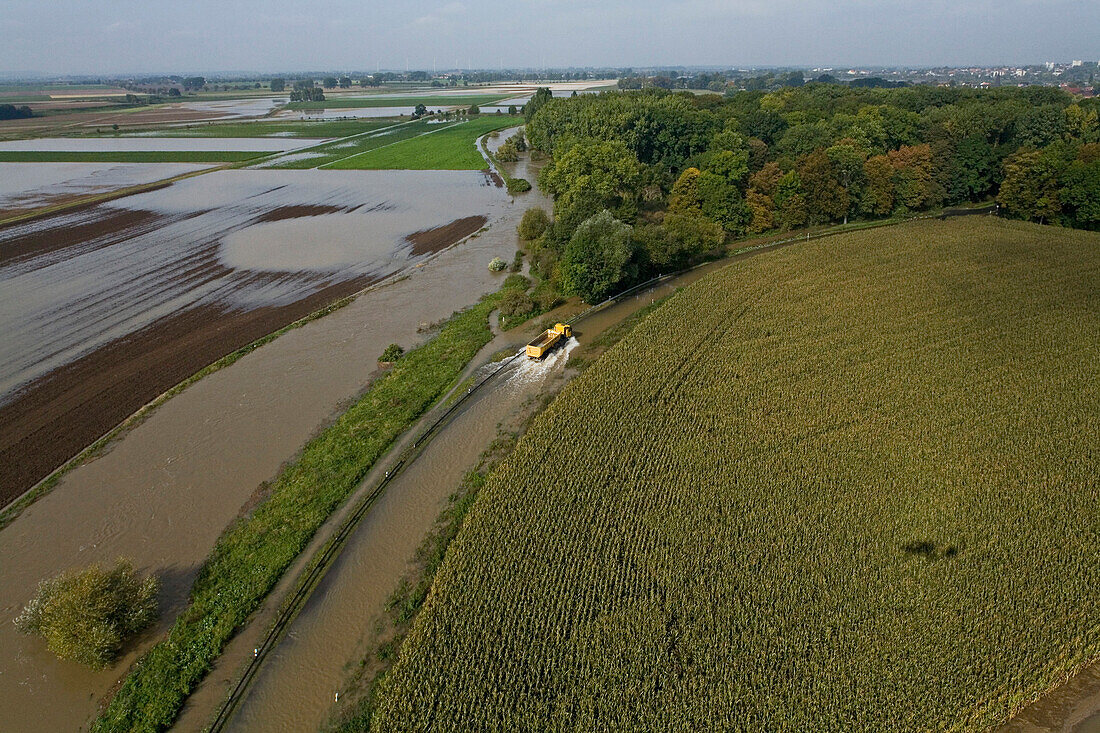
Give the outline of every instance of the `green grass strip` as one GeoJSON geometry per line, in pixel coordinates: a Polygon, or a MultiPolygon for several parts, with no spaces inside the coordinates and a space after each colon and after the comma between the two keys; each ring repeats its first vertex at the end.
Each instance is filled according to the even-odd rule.
{"type": "Polygon", "coordinates": [[[227,163],[244,161],[271,154],[267,151],[77,151],[0,151],[0,162],[110,162],[133,163],[227,163]]]}
{"type": "Polygon", "coordinates": [[[489,167],[476,146],[477,138],[488,132],[516,125],[520,117],[494,114],[480,116],[438,131],[341,160],[327,166],[328,169],[403,169],[426,170],[477,170],[489,167]]]}
{"type": "Polygon", "coordinates": [[[345,501],[391,444],[436,402],[459,377],[466,365],[492,337],[487,317],[498,304],[499,295],[493,293],[469,309],[454,315],[435,338],[408,353],[331,426],[306,445],[300,457],[273,482],[270,497],[249,516],[232,525],[219,539],[195,581],[189,606],[181,613],[165,639],[157,644],[132,668],[113,699],[94,724],[93,731],[160,731],[171,726],[188,695],[203,678],[226,643],[248,618],[333,511],[345,501]]]}

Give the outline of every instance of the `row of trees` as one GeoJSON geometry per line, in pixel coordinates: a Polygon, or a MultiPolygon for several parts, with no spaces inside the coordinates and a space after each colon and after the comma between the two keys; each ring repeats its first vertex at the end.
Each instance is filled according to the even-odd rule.
{"type": "Polygon", "coordinates": [[[596,300],[634,278],[686,264],[720,248],[725,238],[850,220],[891,217],[938,207],[997,199],[1009,216],[1082,228],[1100,228],[1100,101],[1076,99],[1057,89],[1036,87],[985,91],[927,87],[887,88],[812,83],[768,93],[743,92],[730,96],[671,93],[657,89],[556,99],[542,89],[526,106],[528,143],[552,158],[539,177],[540,187],[555,198],[553,223],[533,246],[534,264],[547,277],[556,278],[564,291],[596,300]]]}
{"type": "Polygon", "coordinates": [[[315,86],[313,80],[302,80],[294,82],[294,88],[290,94],[290,102],[316,102],[325,101],[323,88],[315,86]]]}
{"type": "Polygon", "coordinates": [[[10,104],[0,104],[0,120],[7,120],[29,118],[35,115],[28,105],[17,106],[10,104]]]}

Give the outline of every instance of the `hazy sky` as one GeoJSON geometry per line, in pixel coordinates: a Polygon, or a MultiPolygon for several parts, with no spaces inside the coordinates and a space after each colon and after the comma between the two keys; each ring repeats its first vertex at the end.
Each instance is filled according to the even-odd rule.
{"type": "Polygon", "coordinates": [[[1035,63],[1100,57],[1100,0],[926,0],[920,3],[891,0],[610,0],[595,2],[564,0],[314,0],[308,3],[277,0],[0,0],[0,72],[94,73],[332,70],[415,69],[512,66],[779,65],[829,66],[1035,63]]]}

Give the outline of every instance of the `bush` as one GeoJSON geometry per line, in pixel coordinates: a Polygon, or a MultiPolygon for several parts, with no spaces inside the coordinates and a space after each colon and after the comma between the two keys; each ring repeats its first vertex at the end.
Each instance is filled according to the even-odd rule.
{"type": "Polygon", "coordinates": [[[500,272],[507,268],[508,264],[506,261],[499,257],[494,257],[490,262],[488,266],[489,270],[493,272],[500,272]]]}
{"type": "Polygon", "coordinates": [[[522,269],[524,254],[522,250],[517,250],[514,256],[513,261],[509,268],[510,272],[517,273],[522,269]]]}
{"type": "Polygon", "coordinates": [[[508,192],[513,194],[526,192],[531,190],[532,186],[528,180],[521,178],[510,178],[507,183],[507,188],[508,192]]]}
{"type": "Polygon", "coordinates": [[[561,302],[561,298],[554,284],[551,280],[542,280],[533,290],[530,296],[534,301],[541,312],[549,311],[555,307],[561,302]]]}
{"type": "Polygon", "coordinates": [[[500,313],[503,319],[509,319],[530,314],[535,308],[535,303],[526,293],[521,290],[509,290],[502,298],[500,306],[500,313]]]}
{"type": "Polygon", "coordinates": [[[505,289],[518,289],[522,291],[526,291],[530,284],[530,280],[523,275],[516,273],[518,274],[510,274],[505,280],[502,287],[505,289]]]}
{"type": "Polygon", "coordinates": [[[140,580],[129,561],[119,559],[113,568],[105,568],[97,564],[82,570],[69,570],[40,583],[34,597],[14,621],[20,631],[44,637],[49,649],[61,659],[74,661],[96,669],[106,668],[117,658],[125,641],[152,623],[157,618],[157,597],[160,585],[155,575],[140,580]]]}
{"type": "Polygon", "coordinates": [[[538,207],[532,207],[525,212],[517,229],[519,235],[521,239],[529,241],[535,240],[543,234],[550,225],[550,221],[548,216],[544,210],[538,207]]]}
{"type": "Polygon", "coordinates": [[[514,142],[510,139],[503,144],[497,149],[496,156],[501,162],[516,162],[518,159],[518,151],[514,142]]]}
{"type": "Polygon", "coordinates": [[[585,303],[597,304],[613,291],[619,283],[629,278],[628,266],[633,256],[632,227],[615,218],[609,211],[605,210],[586,220],[577,228],[566,247],[559,264],[563,293],[580,296],[585,303]]]}
{"type": "Polygon", "coordinates": [[[404,353],[403,347],[395,343],[391,343],[383,352],[379,359],[379,363],[392,363],[397,361],[404,353]]]}

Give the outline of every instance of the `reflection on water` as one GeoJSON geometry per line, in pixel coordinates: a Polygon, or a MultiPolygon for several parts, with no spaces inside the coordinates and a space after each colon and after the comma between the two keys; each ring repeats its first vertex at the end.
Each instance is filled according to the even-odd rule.
{"type": "Polygon", "coordinates": [[[55,201],[157,181],[211,167],[205,164],[163,163],[22,163],[0,162],[0,214],[43,206],[55,201]]]}
{"type": "Polygon", "coordinates": [[[482,173],[471,171],[222,171],[86,210],[72,212],[0,230],[0,247],[27,253],[17,260],[0,262],[0,330],[6,337],[0,348],[0,403],[18,387],[112,340],[130,334],[162,317],[200,306],[215,305],[225,310],[244,310],[289,304],[333,283],[364,276],[385,277],[419,261],[404,242],[405,235],[473,215],[491,216],[504,204],[502,193],[486,184],[482,173]],[[344,213],[266,221],[267,212],[306,205],[326,205],[344,213]],[[114,217],[121,211],[148,212],[138,223],[114,217]],[[70,238],[76,229],[86,234],[60,248],[55,245],[70,238]]]}

